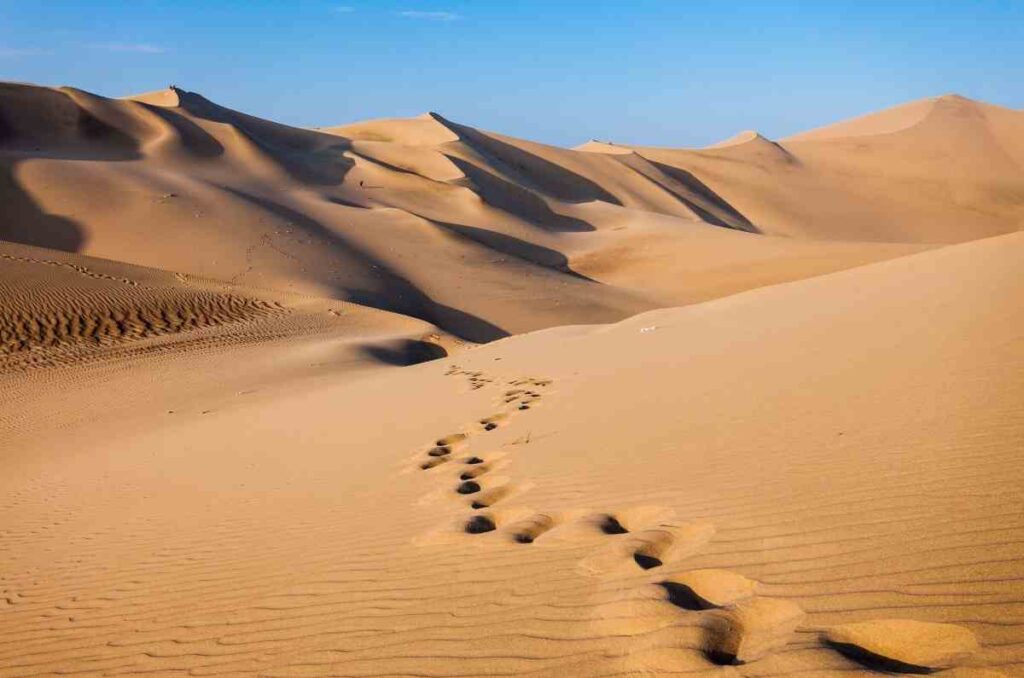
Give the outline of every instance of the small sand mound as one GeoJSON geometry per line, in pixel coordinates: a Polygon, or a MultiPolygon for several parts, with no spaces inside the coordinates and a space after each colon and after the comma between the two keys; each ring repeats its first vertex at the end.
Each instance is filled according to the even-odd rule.
{"type": "Polygon", "coordinates": [[[826,639],[844,654],[872,668],[905,673],[922,673],[951,667],[977,650],[979,646],[977,639],[971,631],[963,627],[951,624],[922,622],[913,620],[886,619],[840,625],[829,629],[826,634],[826,639]]]}

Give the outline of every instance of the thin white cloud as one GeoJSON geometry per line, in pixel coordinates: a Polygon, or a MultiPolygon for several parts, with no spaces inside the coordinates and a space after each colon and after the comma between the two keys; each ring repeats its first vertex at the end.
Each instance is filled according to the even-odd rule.
{"type": "Polygon", "coordinates": [[[148,43],[125,43],[109,42],[107,43],[96,43],[89,45],[94,49],[98,49],[113,52],[124,52],[150,54],[161,54],[170,51],[166,48],[148,43]]]}
{"type": "Polygon", "coordinates": [[[400,16],[417,19],[440,21],[452,21],[458,19],[459,15],[453,12],[443,11],[402,10],[396,13],[400,16]]]}
{"type": "Polygon", "coordinates": [[[0,58],[12,58],[38,56],[53,54],[53,50],[38,48],[10,48],[0,46],[0,58]]]}

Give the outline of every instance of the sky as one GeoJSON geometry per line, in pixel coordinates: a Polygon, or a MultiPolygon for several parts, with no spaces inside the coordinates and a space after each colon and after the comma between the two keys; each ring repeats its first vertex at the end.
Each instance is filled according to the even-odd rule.
{"type": "Polygon", "coordinates": [[[592,138],[643,145],[703,146],[750,128],[776,138],[915,99],[952,92],[1013,108],[1024,108],[1024,0],[993,2],[808,1],[704,2],[677,0],[343,0],[331,1],[145,0],[0,0],[0,80],[73,86],[113,98],[175,85],[250,114],[304,127],[337,125],[369,118],[411,116],[430,110],[467,125],[568,147],[592,138]]]}

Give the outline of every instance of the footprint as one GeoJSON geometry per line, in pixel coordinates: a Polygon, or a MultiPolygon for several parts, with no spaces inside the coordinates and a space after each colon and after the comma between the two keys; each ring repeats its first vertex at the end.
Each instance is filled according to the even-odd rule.
{"type": "Polygon", "coordinates": [[[450,457],[446,456],[439,457],[435,457],[421,464],[420,467],[423,470],[429,470],[449,461],[450,461],[450,457]]]}
{"type": "Polygon", "coordinates": [[[451,454],[452,450],[451,446],[447,445],[440,445],[433,448],[427,452],[428,456],[435,457],[439,457],[446,456],[451,454]]]}
{"type": "Polygon", "coordinates": [[[714,527],[708,523],[692,523],[680,526],[664,526],[635,533],[628,543],[634,563],[646,570],[662,566],[667,558],[681,559],[692,555],[709,542],[715,531],[714,527]]]}
{"type": "Polygon", "coordinates": [[[541,514],[537,514],[513,526],[512,531],[512,539],[518,543],[525,544],[531,544],[540,536],[554,527],[555,523],[554,519],[547,515],[541,514]]]}
{"type": "Polygon", "coordinates": [[[475,515],[467,521],[464,527],[465,532],[472,534],[480,534],[493,531],[497,528],[495,522],[491,517],[484,515],[475,515]]]}
{"type": "Polygon", "coordinates": [[[584,574],[594,575],[635,566],[645,570],[657,569],[670,560],[680,560],[695,554],[709,542],[715,531],[710,523],[696,522],[679,525],[663,523],[655,527],[634,531],[630,527],[632,523],[651,524],[644,518],[657,517],[664,519],[671,517],[671,512],[657,507],[641,507],[622,514],[599,514],[587,520],[592,529],[606,536],[624,535],[622,539],[616,539],[606,548],[580,561],[579,567],[584,574]]]}
{"type": "Polygon", "coordinates": [[[468,480],[459,484],[456,488],[456,492],[463,495],[475,494],[480,492],[482,488],[476,481],[468,480]]]}
{"type": "Polygon", "coordinates": [[[472,509],[480,509],[487,508],[504,499],[510,493],[510,489],[506,486],[501,486],[484,491],[475,496],[471,504],[472,509]]]}
{"type": "Polygon", "coordinates": [[[490,464],[478,464],[460,474],[459,479],[465,481],[471,480],[487,473],[491,470],[490,464]]]}
{"type": "Polygon", "coordinates": [[[477,456],[472,456],[465,459],[464,462],[466,464],[472,465],[484,463],[484,459],[477,456]]]}
{"type": "Polygon", "coordinates": [[[461,433],[456,433],[445,436],[437,440],[435,444],[439,447],[450,447],[465,440],[468,436],[468,434],[460,432],[461,433]]]}
{"type": "Polygon", "coordinates": [[[952,667],[977,650],[979,645],[973,632],[961,626],[943,623],[933,623],[902,619],[883,619],[840,625],[829,628],[825,634],[825,642],[848,657],[873,670],[900,673],[928,673],[952,667]]]}
{"type": "Polygon", "coordinates": [[[756,660],[786,646],[805,615],[799,606],[789,600],[762,598],[754,598],[725,609],[708,612],[704,650],[707,657],[716,664],[741,664],[756,660]]]}
{"type": "Polygon", "coordinates": [[[598,517],[597,524],[598,528],[603,534],[610,535],[625,534],[629,532],[621,523],[618,518],[610,514],[606,514],[598,517]]]}
{"type": "Polygon", "coordinates": [[[545,387],[551,384],[553,380],[548,379],[522,378],[507,382],[513,386],[534,386],[545,387]]]}
{"type": "Polygon", "coordinates": [[[659,583],[666,591],[670,603],[688,610],[702,610],[725,607],[753,597],[756,591],[757,583],[737,573],[718,569],[700,569],[676,575],[659,583]]]}
{"type": "Polygon", "coordinates": [[[633,559],[638,566],[646,570],[662,566],[664,554],[670,549],[674,542],[672,534],[666,530],[647,530],[640,535],[635,549],[632,554],[633,559]]]}
{"type": "Polygon", "coordinates": [[[490,431],[499,427],[508,416],[509,415],[501,413],[503,414],[497,414],[478,421],[485,431],[490,431]]]}

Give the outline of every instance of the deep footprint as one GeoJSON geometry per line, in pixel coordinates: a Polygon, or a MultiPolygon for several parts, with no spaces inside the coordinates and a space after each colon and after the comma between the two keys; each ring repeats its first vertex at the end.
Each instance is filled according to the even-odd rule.
{"type": "Polygon", "coordinates": [[[757,583],[737,573],[725,570],[713,569],[702,569],[681,573],[659,583],[666,591],[668,601],[678,607],[689,610],[705,610],[730,606],[753,597],[756,593],[757,583]]]}
{"type": "Polygon", "coordinates": [[[632,554],[634,562],[643,569],[647,570],[662,566],[668,555],[679,557],[688,557],[705,545],[711,538],[716,530],[711,524],[698,522],[675,527],[664,526],[660,528],[648,530],[636,534],[632,554]]]}
{"type": "Polygon", "coordinates": [[[466,433],[454,433],[456,434],[451,434],[437,440],[435,444],[439,447],[449,447],[457,443],[464,441],[468,436],[466,433]]]}
{"type": "Polygon", "coordinates": [[[480,534],[496,530],[496,523],[489,517],[481,515],[477,515],[472,517],[465,525],[465,532],[472,534],[480,534]]]}
{"type": "Polygon", "coordinates": [[[483,427],[484,431],[491,431],[499,427],[508,416],[505,414],[498,414],[488,417],[479,421],[480,425],[483,427]]]}
{"type": "Polygon", "coordinates": [[[473,494],[480,492],[482,488],[477,482],[469,480],[464,482],[457,486],[456,491],[460,494],[466,495],[473,494]]]}
{"type": "Polygon", "coordinates": [[[498,487],[481,493],[472,501],[471,506],[474,509],[480,509],[489,507],[503,499],[509,492],[508,488],[504,487],[498,487]]]}
{"type": "Polygon", "coordinates": [[[421,464],[420,467],[423,470],[429,470],[449,461],[451,457],[443,456],[433,458],[421,464]]]}
{"type": "Polygon", "coordinates": [[[487,473],[491,470],[489,465],[479,465],[475,467],[463,472],[459,476],[460,480],[466,481],[471,480],[487,473]]]}
{"type": "Polygon", "coordinates": [[[625,534],[629,532],[615,516],[609,514],[602,516],[599,520],[598,527],[605,535],[612,535],[625,534]]]}
{"type": "Polygon", "coordinates": [[[550,516],[539,514],[528,519],[517,525],[514,529],[512,537],[517,543],[526,544],[531,544],[539,537],[554,527],[554,521],[550,516]]]}
{"type": "Polygon", "coordinates": [[[900,673],[925,674],[956,666],[964,659],[979,649],[979,643],[973,632],[963,626],[903,619],[882,619],[844,624],[829,628],[825,634],[825,642],[846,656],[873,670],[900,673]]]}
{"type": "Polygon", "coordinates": [[[804,613],[799,606],[790,601],[779,599],[755,598],[722,610],[710,611],[706,628],[705,651],[709,660],[719,665],[735,665],[754,661],[779,650],[787,645],[804,617],[804,613]]]}

